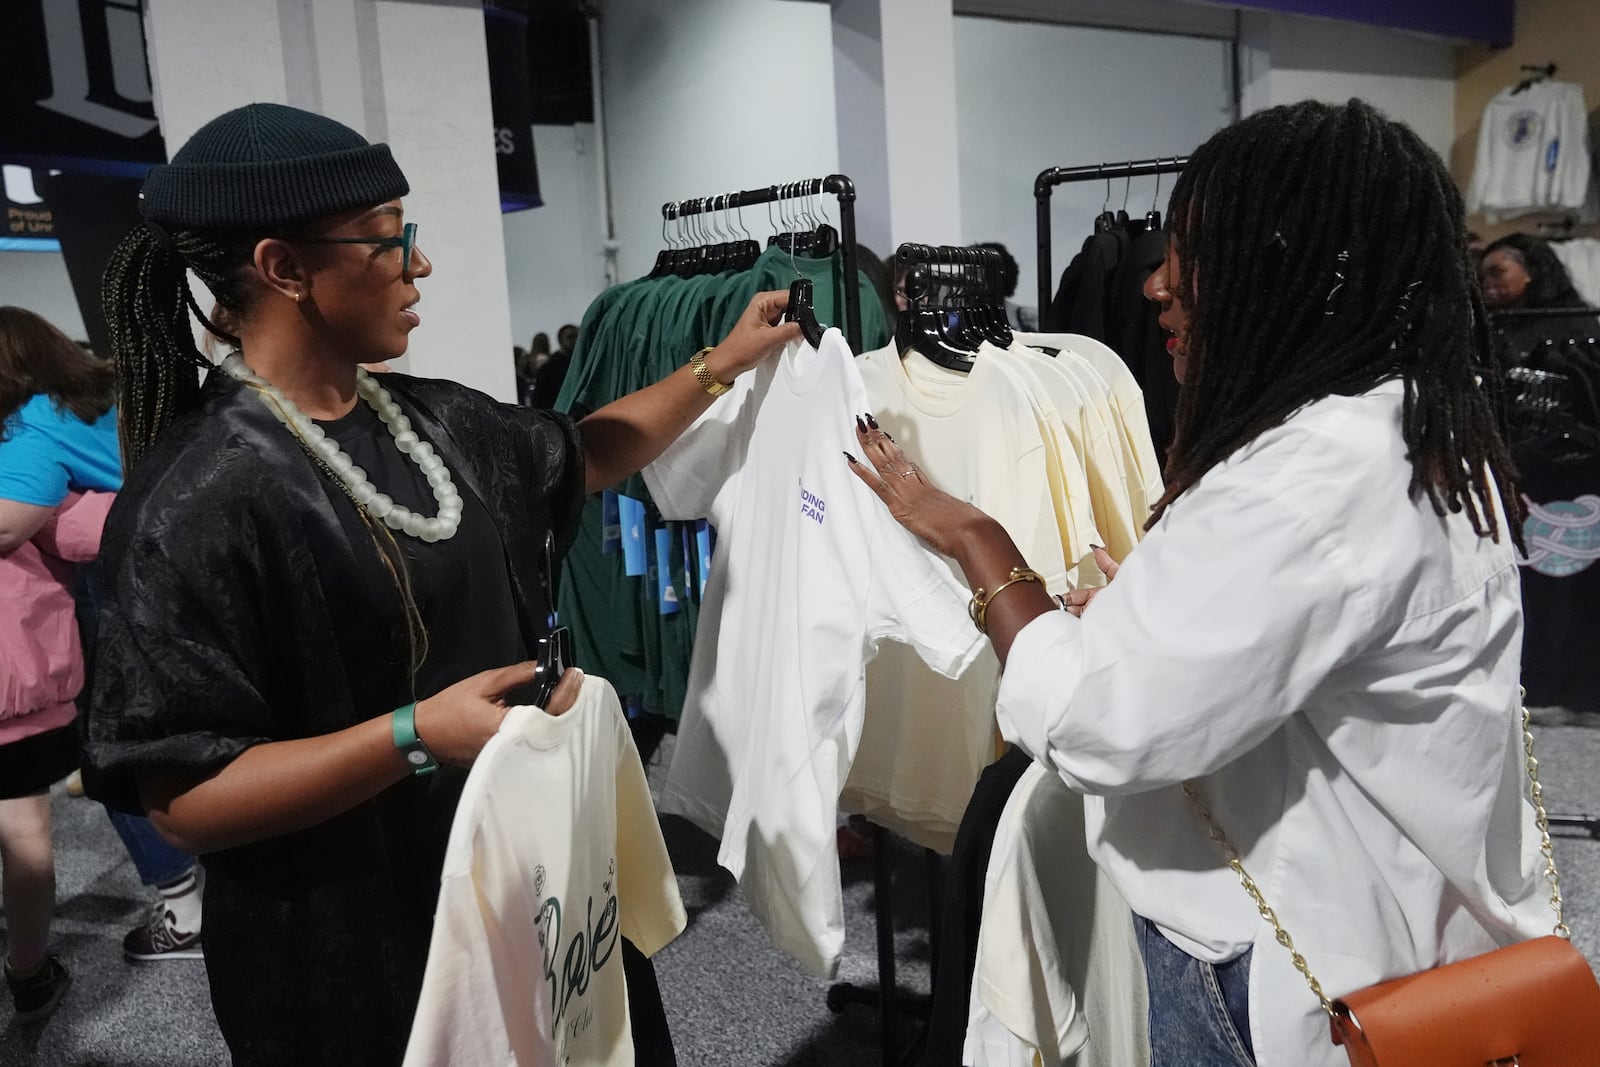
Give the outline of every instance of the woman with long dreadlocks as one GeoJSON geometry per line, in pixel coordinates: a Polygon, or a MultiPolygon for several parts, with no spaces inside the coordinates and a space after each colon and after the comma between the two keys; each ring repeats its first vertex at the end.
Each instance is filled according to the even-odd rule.
{"type": "Polygon", "coordinates": [[[1134,910],[1148,976],[1154,1064],[1327,1066],[1346,1061],[1291,955],[1235,876],[1200,810],[1207,810],[1323,987],[1333,996],[1549,931],[1548,906],[1537,892],[1537,835],[1522,766],[1519,702],[1518,495],[1503,439],[1500,368],[1488,348],[1483,305],[1467,258],[1462,203],[1441,161],[1408,129],[1355,100],[1341,108],[1312,102],[1265,111],[1222,130],[1195,153],[1171,197],[1169,259],[1151,282],[1181,384],[1175,441],[1148,536],[1099,595],[1053,603],[998,523],[938,490],[870,421],[860,435],[873,465],[854,468],[906,526],[959,561],[985,610],[977,612],[1005,666],[998,710],[1003,733],[1086,795],[1094,856],[1134,910]]]}
{"type": "MultiPolygon", "coordinates": [[[[726,340],[669,377],[578,422],[505,404],[453,383],[360,371],[357,365],[401,357],[418,319],[419,282],[433,270],[400,206],[409,186],[387,148],[330,119],[279,105],[255,104],[226,113],[199,130],[142,188],[143,223],[122,242],[105,276],[104,298],[117,364],[126,484],[105,528],[102,557],[110,593],[102,617],[84,777],[91,793],[124,810],[145,811],[169,839],[204,857],[206,959],[215,1012],[236,1064],[397,1064],[401,1059],[420,990],[445,847],[467,767],[497,728],[512,694],[532,680],[534,642],[547,631],[548,533],[561,553],[573,537],[583,498],[645,466],[711,404],[711,377],[725,384],[799,331],[779,320],[787,294],[759,294],[726,340]],[[186,269],[194,271],[228,313],[239,349],[203,381],[192,338],[186,269]]],[[[573,705],[580,676],[570,670],[545,708],[555,714],[573,705]]]]}

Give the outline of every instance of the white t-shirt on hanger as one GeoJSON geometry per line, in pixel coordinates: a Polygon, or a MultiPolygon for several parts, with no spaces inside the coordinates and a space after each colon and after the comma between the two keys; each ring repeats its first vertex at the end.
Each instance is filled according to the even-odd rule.
{"type": "Polygon", "coordinates": [[[599,1067],[633,1067],[634,1057],[620,940],[624,936],[648,957],[682,933],[686,918],[639,758],[611,683],[590,675],[573,709],[556,718],[535,707],[512,707],[472,767],[452,825],[423,985],[404,1065],[515,1064],[525,1067],[578,1063],[599,1067]]]}
{"type": "Polygon", "coordinates": [[[969,591],[943,560],[908,533],[848,467],[844,452],[861,459],[852,423],[869,405],[854,359],[838,330],[827,330],[816,350],[800,341],[745,375],[643,474],[664,518],[708,517],[719,533],[689,674],[688,693],[661,805],[720,837],[719,862],[735,875],[775,943],[821,976],[834,973],[844,940],[842,898],[835,834],[839,794],[860,738],[864,703],[864,667],[884,639],[910,645],[930,668],[959,677],[985,645],[966,615],[969,591]]]}
{"type": "Polygon", "coordinates": [[[1467,198],[1468,213],[1483,215],[1492,222],[1538,210],[1579,211],[1584,208],[1591,181],[1591,159],[1588,144],[1588,120],[1582,85],[1542,80],[1521,91],[1508,87],[1495,95],[1485,109],[1480,126],[1476,160],[1467,198]]]}

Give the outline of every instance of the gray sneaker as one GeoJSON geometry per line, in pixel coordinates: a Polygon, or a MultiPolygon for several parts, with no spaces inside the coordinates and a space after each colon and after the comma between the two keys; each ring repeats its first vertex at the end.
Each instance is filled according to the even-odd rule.
{"type": "Polygon", "coordinates": [[[163,909],[155,912],[149,922],[130,931],[124,938],[123,945],[125,956],[131,960],[142,961],[189,959],[203,959],[201,932],[181,933],[173,924],[173,912],[163,909]]]}

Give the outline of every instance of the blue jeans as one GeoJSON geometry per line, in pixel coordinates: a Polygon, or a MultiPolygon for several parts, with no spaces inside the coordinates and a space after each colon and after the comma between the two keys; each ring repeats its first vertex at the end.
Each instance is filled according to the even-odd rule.
{"type": "Polygon", "coordinates": [[[111,822],[124,843],[144,885],[152,887],[170,882],[187,873],[195,864],[195,857],[172,846],[161,836],[146,818],[106,809],[111,822]]]}
{"type": "Polygon", "coordinates": [[[1191,956],[1167,939],[1152,922],[1135,914],[1134,919],[1149,984],[1149,1021],[1152,1052],[1151,1067],[1256,1067],[1250,1034],[1248,1003],[1248,977],[1253,948],[1233,960],[1214,965],[1191,956]]]}

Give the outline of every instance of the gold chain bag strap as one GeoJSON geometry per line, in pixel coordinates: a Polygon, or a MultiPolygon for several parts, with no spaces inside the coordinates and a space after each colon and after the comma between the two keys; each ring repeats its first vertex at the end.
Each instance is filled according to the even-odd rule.
{"type": "Polygon", "coordinates": [[[1600,985],[1588,964],[1570,942],[1527,708],[1521,709],[1526,766],[1556,922],[1553,934],[1372,986],[1330,1000],[1236,851],[1190,781],[1182,787],[1259,911],[1330,1018],[1332,1042],[1345,1048],[1351,1067],[1567,1067],[1600,1062],[1600,985]]]}

